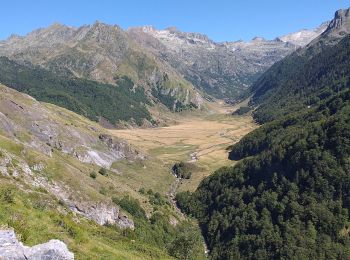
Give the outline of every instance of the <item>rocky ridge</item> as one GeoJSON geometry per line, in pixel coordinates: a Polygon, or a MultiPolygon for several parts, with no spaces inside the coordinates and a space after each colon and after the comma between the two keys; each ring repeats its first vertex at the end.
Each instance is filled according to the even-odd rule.
{"type": "Polygon", "coordinates": [[[305,46],[321,34],[326,30],[330,23],[329,21],[323,23],[318,27],[314,29],[308,30],[309,29],[304,29],[294,33],[288,34],[277,38],[284,42],[289,42],[297,46],[305,46]]]}

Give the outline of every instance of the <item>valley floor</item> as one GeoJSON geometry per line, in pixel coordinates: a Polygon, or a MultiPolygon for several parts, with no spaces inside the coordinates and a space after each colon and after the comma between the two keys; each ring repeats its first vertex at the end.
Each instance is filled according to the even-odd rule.
{"type": "Polygon", "coordinates": [[[166,166],[170,170],[173,164],[180,161],[193,162],[198,166],[192,176],[190,180],[183,180],[179,188],[180,191],[188,190],[192,191],[196,189],[202,179],[210,174],[215,170],[223,166],[231,165],[235,162],[228,160],[227,147],[238,141],[245,135],[257,127],[250,116],[231,116],[232,107],[228,107],[221,103],[215,103],[214,113],[205,115],[186,115],[178,119],[176,124],[166,127],[138,129],[109,130],[114,135],[124,139],[144,151],[152,157],[158,159],[163,163],[162,167],[166,166]]]}

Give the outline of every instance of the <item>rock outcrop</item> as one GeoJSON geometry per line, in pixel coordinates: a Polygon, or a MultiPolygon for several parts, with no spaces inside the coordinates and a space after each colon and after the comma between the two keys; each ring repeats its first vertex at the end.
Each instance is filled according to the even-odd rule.
{"type": "Polygon", "coordinates": [[[334,37],[344,37],[344,35],[346,35],[350,33],[350,8],[348,9],[342,9],[337,11],[334,18],[330,23],[325,33],[326,35],[330,35],[334,37]]]}
{"type": "Polygon", "coordinates": [[[36,245],[32,247],[25,246],[17,240],[14,230],[0,230],[0,259],[9,260],[74,260],[74,254],[69,251],[65,243],[59,240],[51,240],[47,243],[36,245]]]}
{"type": "Polygon", "coordinates": [[[102,203],[93,204],[91,203],[76,203],[68,202],[68,205],[71,210],[89,219],[94,221],[100,225],[108,225],[106,224],[112,225],[114,224],[123,229],[128,228],[134,231],[135,225],[134,227],[134,222],[125,215],[121,214],[119,208],[113,205],[109,205],[102,203]]]}

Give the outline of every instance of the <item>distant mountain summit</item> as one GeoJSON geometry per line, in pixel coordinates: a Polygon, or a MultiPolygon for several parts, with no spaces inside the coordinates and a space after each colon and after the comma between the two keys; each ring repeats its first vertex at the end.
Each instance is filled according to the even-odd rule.
{"type": "Polygon", "coordinates": [[[202,34],[182,32],[173,27],[162,30],[158,30],[152,26],[147,26],[132,28],[128,29],[128,34],[145,49],[147,49],[160,59],[165,61],[178,71],[197,88],[215,97],[234,99],[245,91],[251,84],[255,80],[268,68],[273,64],[300,47],[305,45],[320,34],[326,29],[326,25],[323,25],[319,28],[302,33],[303,35],[298,37],[292,35],[283,37],[270,41],[260,37],[256,37],[249,42],[240,41],[219,43],[212,40],[207,36],[202,34]]]}
{"type": "Polygon", "coordinates": [[[304,46],[306,45],[325,31],[329,25],[330,22],[325,22],[315,29],[307,30],[309,29],[304,29],[294,33],[288,34],[278,38],[279,39],[284,42],[289,42],[297,46],[304,46]]]}
{"type": "Polygon", "coordinates": [[[335,15],[334,19],[330,22],[328,27],[324,34],[324,36],[335,38],[341,38],[350,33],[350,7],[349,9],[345,9],[339,10],[335,13],[335,15]]]}

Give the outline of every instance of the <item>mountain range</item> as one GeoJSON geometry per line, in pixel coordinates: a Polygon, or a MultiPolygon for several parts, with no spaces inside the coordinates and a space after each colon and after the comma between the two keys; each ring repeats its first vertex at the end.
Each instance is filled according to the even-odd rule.
{"type": "MultiPolygon", "coordinates": [[[[53,238],[63,240],[77,257],[84,259],[204,259],[208,256],[213,259],[350,259],[350,235],[350,161],[350,9],[337,11],[333,19],[312,30],[303,30],[269,40],[257,37],[249,41],[215,42],[203,34],[183,32],[174,27],[158,30],[151,26],[124,29],[100,22],[75,28],[57,23],[22,36],[14,35],[0,43],[0,229],[15,228],[18,240],[12,231],[0,232],[0,255],[4,247],[4,235],[24,252],[31,249],[19,244],[18,239],[31,246],[53,238]],[[166,117],[184,117],[188,120],[201,116],[208,120],[204,126],[209,128],[215,121],[233,120],[239,123],[214,134],[226,137],[233,144],[226,149],[225,144],[210,138],[205,129],[200,129],[208,144],[204,152],[209,154],[213,147],[220,146],[235,162],[206,177],[201,173],[203,169],[196,164],[201,155],[191,151],[198,146],[185,143],[155,147],[135,130],[133,138],[151,147],[149,152],[142,151],[138,146],[116,137],[110,128],[130,126],[150,128],[156,136],[162,128],[151,129],[164,123],[166,117]],[[210,110],[215,104],[236,103],[244,99],[243,105],[233,114],[216,114],[210,110]],[[229,137],[230,130],[240,131],[242,117],[257,122],[242,139],[229,137]],[[188,190],[175,194],[179,185],[192,178],[202,181],[193,193],[188,190]],[[156,156],[163,153],[169,157],[180,148],[180,159],[190,157],[192,161],[167,163],[156,156]]],[[[172,139],[180,132],[171,130],[165,138],[172,139]]],[[[192,134],[191,123],[184,128],[192,134]]]]}
{"type": "MultiPolygon", "coordinates": [[[[0,56],[4,56],[21,65],[30,67],[37,66],[63,77],[81,78],[115,85],[119,78],[126,76],[138,87],[143,88],[151,103],[165,105],[169,110],[176,111],[192,108],[205,108],[205,102],[213,97],[218,98],[224,98],[229,101],[237,100],[257,78],[269,67],[298,48],[310,42],[326,29],[327,23],[314,30],[305,30],[278,38],[274,40],[268,40],[258,37],[249,42],[242,41],[217,43],[209,39],[206,35],[182,32],[173,27],[163,30],[158,30],[150,26],[129,29],[125,31],[118,26],[105,24],[97,21],[92,25],[85,25],[77,28],[63,25],[57,23],[45,28],[36,30],[24,36],[13,35],[6,40],[0,42],[0,56]]],[[[100,115],[106,118],[105,113],[100,115]]]]}

